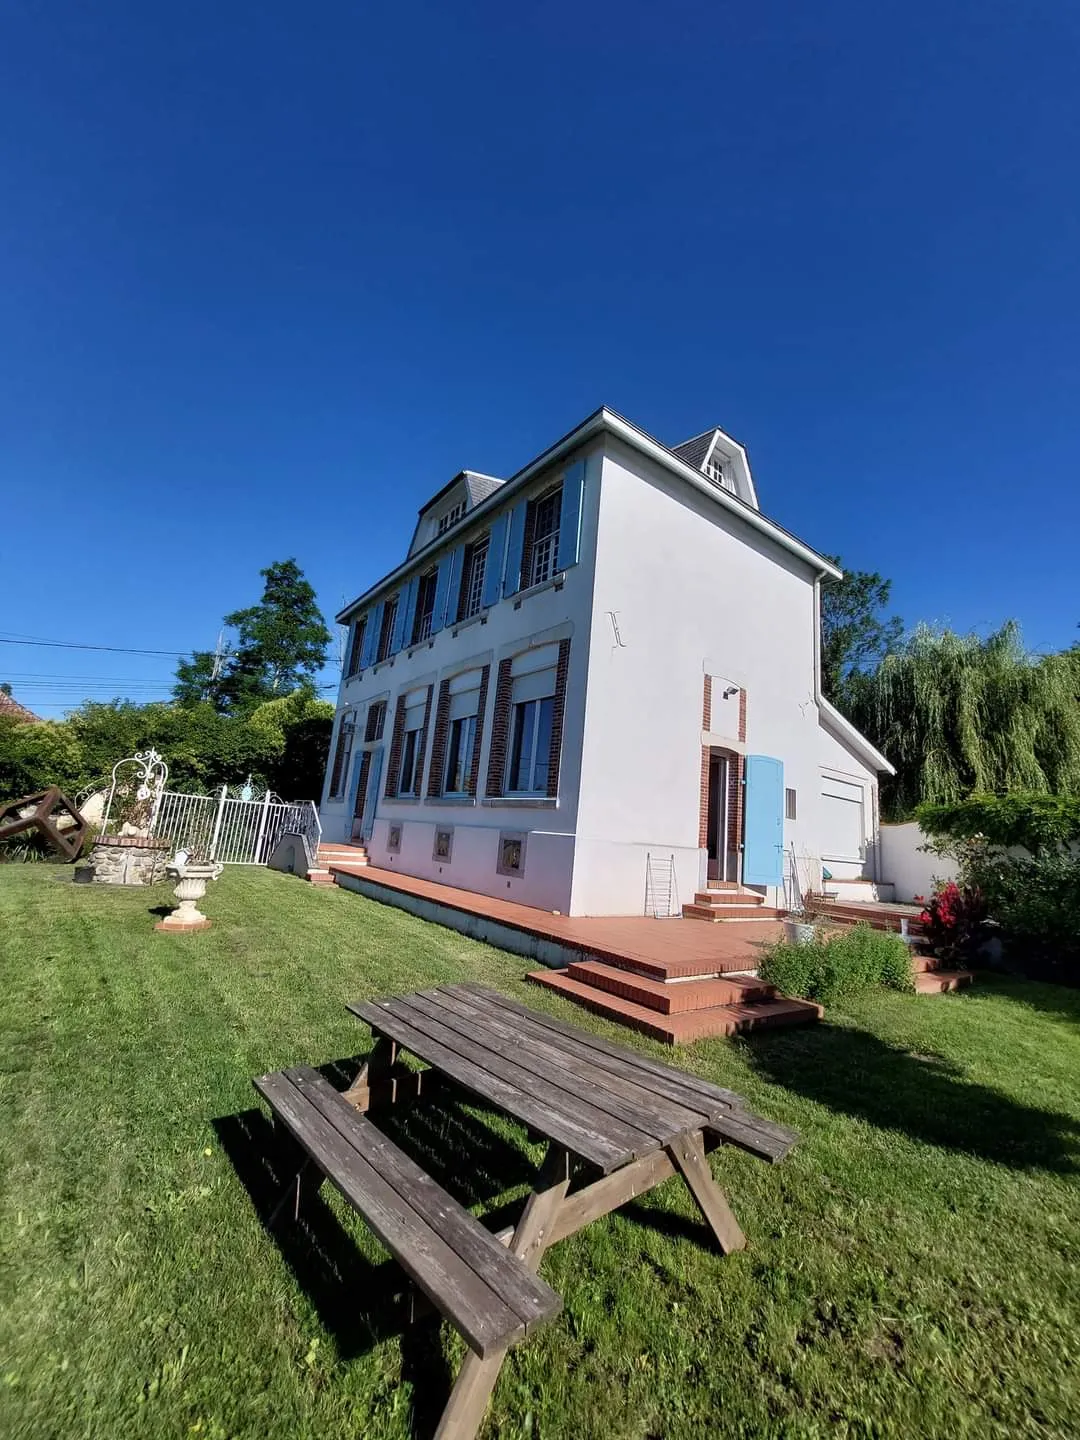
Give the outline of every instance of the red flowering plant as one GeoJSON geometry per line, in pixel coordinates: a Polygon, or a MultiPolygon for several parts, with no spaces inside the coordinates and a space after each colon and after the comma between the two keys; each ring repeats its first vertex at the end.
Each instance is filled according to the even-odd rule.
{"type": "Polygon", "coordinates": [[[980,889],[973,885],[961,885],[951,881],[938,885],[920,915],[920,925],[935,954],[946,960],[972,961],[984,939],[988,915],[986,902],[980,889]]]}

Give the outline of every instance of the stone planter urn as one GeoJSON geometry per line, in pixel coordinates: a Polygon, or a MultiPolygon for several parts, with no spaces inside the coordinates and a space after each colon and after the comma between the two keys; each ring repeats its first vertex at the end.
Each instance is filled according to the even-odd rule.
{"type": "Polygon", "coordinates": [[[784,923],[786,939],[793,945],[809,945],[814,942],[817,932],[817,926],[813,920],[795,919],[786,919],[784,923]]]}
{"type": "Polygon", "coordinates": [[[205,896],[208,883],[220,875],[224,866],[220,863],[188,862],[185,852],[180,851],[166,867],[166,873],[175,880],[174,894],[180,903],[171,913],[155,925],[155,930],[181,933],[208,928],[212,921],[200,912],[196,903],[205,896]]]}

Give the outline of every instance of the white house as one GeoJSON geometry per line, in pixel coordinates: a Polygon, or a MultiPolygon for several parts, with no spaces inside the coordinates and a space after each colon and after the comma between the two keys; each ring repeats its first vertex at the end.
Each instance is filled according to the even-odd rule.
{"type": "Polygon", "coordinates": [[[405,560],[343,609],[338,618],[351,632],[321,810],[325,839],[365,842],[373,865],[573,916],[643,914],[648,878],[672,865],[682,898],[717,881],[741,881],[781,905],[794,884],[820,886],[823,864],[834,879],[875,876],[878,828],[877,775],[891,766],[821,695],[818,651],[820,583],[839,574],[832,564],[761,513],[746,452],[719,428],[670,449],[603,407],[506,481],[465,470],[423,507],[405,560]]]}

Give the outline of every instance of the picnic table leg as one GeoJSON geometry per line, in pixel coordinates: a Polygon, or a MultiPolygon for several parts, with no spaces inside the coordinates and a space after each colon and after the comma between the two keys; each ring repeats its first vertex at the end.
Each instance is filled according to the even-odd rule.
{"type": "Polygon", "coordinates": [[[723,1254],[745,1248],[746,1239],[722,1191],[714,1179],[705,1154],[703,1135],[699,1132],[681,1134],[666,1147],[676,1169],[680,1172],[712,1230],[723,1254]]]}
{"type": "Polygon", "coordinates": [[[343,1098],[358,1109],[367,1110],[370,1103],[372,1087],[389,1086],[390,1074],[397,1057],[397,1044],[385,1036],[378,1036],[367,1060],[361,1067],[351,1085],[343,1092],[343,1098]]]}
{"type": "MultiPolygon", "coordinates": [[[[527,1200],[509,1247],[534,1274],[554,1232],[556,1219],[567,1194],[570,1182],[570,1157],[562,1147],[551,1143],[538,1175],[534,1190],[527,1200]]],[[[466,1355],[433,1440],[472,1440],[481,1424],[505,1357],[506,1350],[483,1359],[470,1349],[466,1355]]]]}

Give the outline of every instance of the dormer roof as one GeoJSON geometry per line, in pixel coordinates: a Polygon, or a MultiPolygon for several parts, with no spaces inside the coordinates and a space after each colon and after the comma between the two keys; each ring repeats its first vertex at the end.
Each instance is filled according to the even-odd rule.
{"type": "Polygon", "coordinates": [[[702,474],[712,483],[736,496],[757,510],[759,506],[745,448],[719,427],[714,427],[674,447],[673,453],[702,474]]]}
{"type": "Polygon", "coordinates": [[[429,544],[431,540],[454,526],[504,484],[504,480],[479,472],[464,469],[419,508],[417,522],[408,552],[409,556],[429,544]]]}

